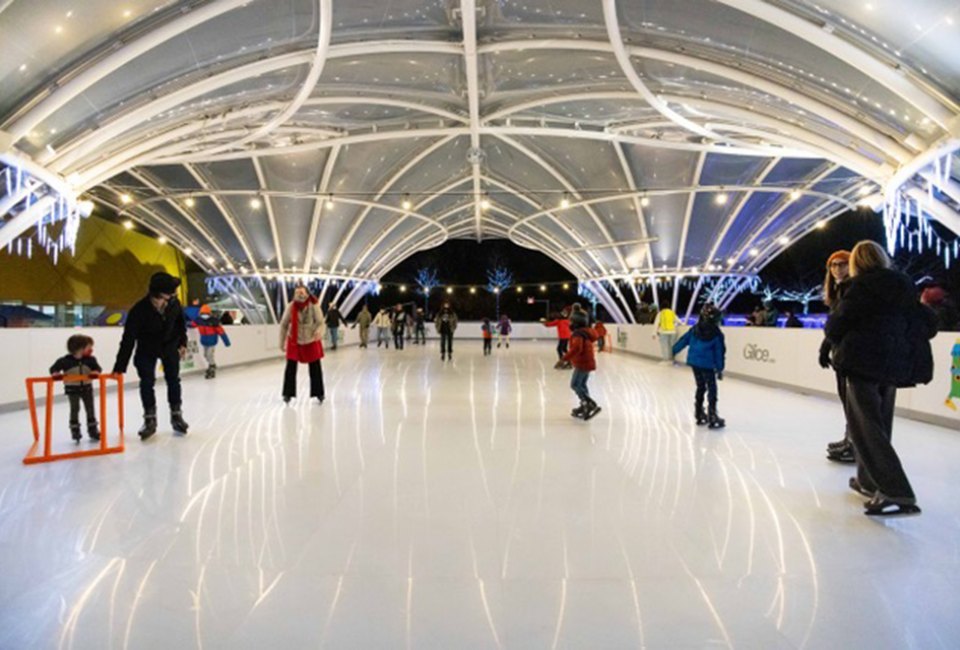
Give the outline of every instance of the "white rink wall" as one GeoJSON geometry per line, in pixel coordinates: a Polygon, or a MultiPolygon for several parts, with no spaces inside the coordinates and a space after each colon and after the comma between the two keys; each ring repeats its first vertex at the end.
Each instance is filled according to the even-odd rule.
{"type": "MultiPolygon", "coordinates": [[[[818,329],[796,329],[734,327],[723,328],[727,349],[726,366],[728,375],[807,393],[833,396],[837,393],[833,371],[820,368],[818,361],[819,348],[823,338],[823,331],[818,329]]],[[[960,430],[960,413],[947,407],[945,403],[951,387],[952,348],[960,339],[960,333],[940,333],[932,342],[935,367],[934,379],[929,385],[899,390],[897,397],[897,411],[900,415],[960,430]]],[[[613,325],[607,327],[613,338],[615,350],[623,350],[651,358],[660,358],[659,343],[654,334],[654,327],[647,325],[613,325]]],[[[686,352],[678,356],[678,361],[684,361],[686,352]]]]}

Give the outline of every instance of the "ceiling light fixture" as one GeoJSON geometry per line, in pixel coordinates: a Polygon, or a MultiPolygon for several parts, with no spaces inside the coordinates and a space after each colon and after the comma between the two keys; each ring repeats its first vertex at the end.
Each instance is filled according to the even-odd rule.
{"type": "Polygon", "coordinates": [[[791,191],[789,196],[792,201],[798,200],[801,196],[802,195],[800,191],[798,190],[794,190],[792,191],[791,191]]]}
{"type": "Polygon", "coordinates": [[[563,198],[561,199],[560,206],[562,209],[566,209],[570,207],[570,201],[568,195],[564,194],[563,198]]]}
{"type": "Polygon", "coordinates": [[[190,208],[193,208],[195,205],[195,199],[191,197],[187,197],[185,201],[185,205],[190,208]]]}
{"type": "Polygon", "coordinates": [[[134,227],[134,223],[133,221],[128,219],[123,222],[123,227],[128,230],[132,230],[134,227]]]}
{"type": "Polygon", "coordinates": [[[249,200],[249,207],[255,210],[259,210],[262,206],[262,202],[259,197],[255,197],[249,200]]]}
{"type": "Polygon", "coordinates": [[[714,200],[717,205],[725,205],[728,201],[729,198],[727,193],[721,192],[716,195],[714,200]]]}
{"type": "Polygon", "coordinates": [[[412,209],[412,203],[410,199],[408,194],[404,194],[401,204],[403,210],[408,211],[412,209]]]}
{"type": "Polygon", "coordinates": [[[120,198],[122,203],[124,204],[128,204],[132,202],[132,198],[129,194],[123,193],[120,198]]]}
{"type": "Polygon", "coordinates": [[[325,204],[326,209],[333,209],[334,205],[333,195],[331,194],[327,196],[327,198],[325,204]]]}
{"type": "Polygon", "coordinates": [[[641,207],[648,207],[650,204],[650,200],[648,196],[644,196],[640,199],[640,203],[641,207]]]}

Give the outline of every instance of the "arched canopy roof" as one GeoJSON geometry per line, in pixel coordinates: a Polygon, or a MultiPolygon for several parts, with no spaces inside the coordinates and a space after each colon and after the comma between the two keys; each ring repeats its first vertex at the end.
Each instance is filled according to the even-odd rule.
{"type": "MultiPolygon", "coordinates": [[[[548,0],[274,0],[104,1],[9,0],[0,4],[6,55],[0,62],[3,161],[110,204],[166,236],[208,270],[328,272],[374,281],[408,255],[455,237],[503,237],[547,253],[583,280],[663,272],[755,272],[798,236],[865,199],[880,205],[896,180],[937,199],[929,212],[957,230],[956,140],[960,137],[960,57],[956,53],[960,14],[955,1],[912,1],[908,18],[891,2],[851,3],[834,0],[548,0]],[[936,167],[936,192],[923,178],[936,167]]],[[[5,228],[39,213],[7,196],[5,228]]]]}

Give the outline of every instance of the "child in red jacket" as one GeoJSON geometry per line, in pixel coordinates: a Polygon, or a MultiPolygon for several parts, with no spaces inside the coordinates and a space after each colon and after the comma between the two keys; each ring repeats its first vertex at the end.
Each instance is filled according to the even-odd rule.
{"type": "Polygon", "coordinates": [[[602,410],[591,397],[587,385],[590,373],[596,370],[595,345],[597,334],[589,327],[588,318],[585,312],[580,311],[572,314],[570,318],[570,324],[574,330],[571,336],[569,349],[564,355],[562,360],[570,363],[573,368],[573,373],[570,386],[580,400],[580,406],[572,411],[572,416],[588,420],[592,418],[602,410]]]}
{"type": "Polygon", "coordinates": [[[567,353],[571,336],[571,327],[568,318],[568,312],[566,309],[561,312],[560,317],[549,321],[541,318],[541,322],[547,327],[556,327],[557,331],[558,343],[557,347],[558,361],[553,368],[558,369],[569,368],[563,356],[567,353]]]}

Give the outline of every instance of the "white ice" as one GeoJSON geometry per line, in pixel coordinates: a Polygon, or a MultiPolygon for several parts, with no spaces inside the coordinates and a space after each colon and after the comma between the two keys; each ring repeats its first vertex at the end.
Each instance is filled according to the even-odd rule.
{"type": "MultiPolygon", "coordinates": [[[[216,380],[185,379],[188,437],[174,438],[161,406],[161,432],[146,444],[136,439],[140,409],[134,392],[128,393],[128,447],[125,454],[26,467],[20,463],[30,437],[25,411],[0,416],[0,648],[112,649],[373,648],[959,648],[960,644],[960,433],[898,418],[894,437],[925,513],[920,517],[876,522],[862,515],[861,499],[846,487],[852,469],[825,461],[824,444],[842,434],[838,403],[728,379],[720,384],[723,432],[695,426],[692,417],[691,373],[620,354],[604,354],[590,387],[605,410],[589,423],[573,420],[569,373],[553,369],[553,343],[517,343],[484,359],[479,341],[459,342],[454,363],[441,363],[436,345],[402,351],[342,349],[324,360],[328,400],[321,406],[302,397],[288,407],[280,401],[281,361],[223,371],[216,380]]],[[[59,446],[70,447],[61,405],[57,408],[59,446]]]]}

